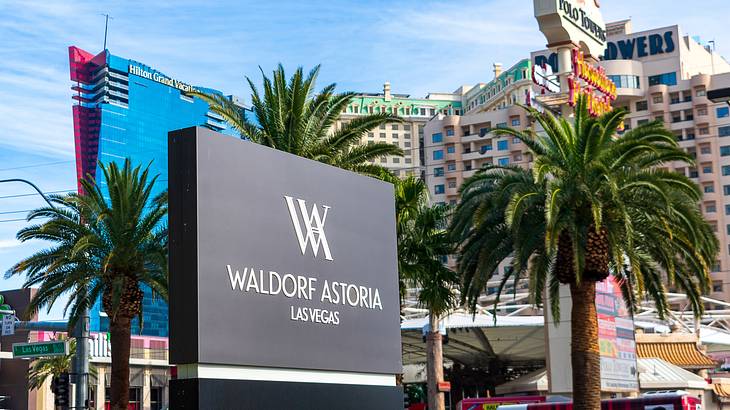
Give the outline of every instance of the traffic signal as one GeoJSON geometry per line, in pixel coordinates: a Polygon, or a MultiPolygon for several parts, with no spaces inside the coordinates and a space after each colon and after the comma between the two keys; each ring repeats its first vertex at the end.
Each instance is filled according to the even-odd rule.
{"type": "Polygon", "coordinates": [[[66,407],[70,406],[70,382],[68,373],[62,373],[58,376],[53,378],[51,386],[53,392],[55,397],[54,402],[55,406],[66,407]]]}

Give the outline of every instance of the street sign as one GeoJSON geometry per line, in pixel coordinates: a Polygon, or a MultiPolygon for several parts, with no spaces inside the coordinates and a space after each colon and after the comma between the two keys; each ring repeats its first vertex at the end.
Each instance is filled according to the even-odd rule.
{"type": "Polygon", "coordinates": [[[13,358],[30,358],[52,356],[60,356],[69,354],[69,347],[67,341],[51,341],[47,342],[27,343],[13,343],[13,358]]]}
{"type": "Polygon", "coordinates": [[[2,336],[6,336],[13,335],[15,330],[15,316],[11,314],[2,315],[2,330],[0,334],[2,336]]]}

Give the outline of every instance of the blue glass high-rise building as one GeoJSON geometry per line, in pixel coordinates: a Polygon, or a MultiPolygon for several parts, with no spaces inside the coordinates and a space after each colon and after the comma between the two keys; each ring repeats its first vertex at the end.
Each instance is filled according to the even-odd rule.
{"type": "MultiPolygon", "coordinates": [[[[94,55],[71,45],[69,49],[70,72],[71,80],[76,84],[71,88],[75,91],[73,111],[77,177],[81,178],[89,174],[93,176],[99,175],[98,162],[124,161],[128,157],[136,164],[150,164],[150,175],[159,174],[154,195],[167,188],[167,133],[172,130],[199,125],[206,126],[219,132],[235,134],[229,130],[221,117],[209,111],[207,102],[185,95],[184,91],[190,90],[193,86],[166,75],[142,63],[110,54],[108,50],[94,55]]],[[[142,334],[152,336],[168,336],[168,318],[166,302],[152,296],[151,289],[144,287],[142,334]]],[[[101,303],[97,302],[91,312],[91,331],[108,331],[108,319],[102,310],[101,303]]],[[[139,334],[139,322],[135,319],[132,331],[139,334]]],[[[195,89],[211,92],[217,91],[196,86],[195,89]]]]}

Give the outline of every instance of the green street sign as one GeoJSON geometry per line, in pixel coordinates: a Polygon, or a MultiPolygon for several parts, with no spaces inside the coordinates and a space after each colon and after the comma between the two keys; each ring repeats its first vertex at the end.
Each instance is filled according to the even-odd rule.
{"type": "Polygon", "coordinates": [[[47,342],[27,343],[13,343],[13,358],[30,358],[52,356],[57,356],[68,355],[69,350],[67,341],[51,341],[47,342]]]}

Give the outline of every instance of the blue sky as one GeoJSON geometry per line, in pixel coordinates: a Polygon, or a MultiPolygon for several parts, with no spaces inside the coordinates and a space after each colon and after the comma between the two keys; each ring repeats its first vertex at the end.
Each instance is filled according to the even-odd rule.
{"type": "MultiPolygon", "coordinates": [[[[177,1],[70,2],[0,0],[0,119],[0,179],[15,177],[31,179],[45,191],[71,190],[76,187],[67,46],[74,45],[95,53],[103,49],[104,12],[113,16],[109,26],[108,47],[113,54],[138,60],[185,82],[216,88],[249,99],[244,77],[260,78],[258,66],[268,72],[280,62],[290,70],[299,65],[309,68],[321,62],[320,86],[335,81],[341,91],[381,91],[383,82],[391,81],[393,92],[422,96],[431,91],[452,91],[462,85],[491,80],[492,62],[502,62],[506,67],[546,44],[532,15],[532,3],[528,0],[432,1],[428,0],[368,1],[177,1]]],[[[669,2],[657,0],[601,0],[605,21],[632,17],[634,31],[679,24],[684,33],[716,41],[717,51],[730,58],[730,36],[721,17],[730,13],[730,3],[726,0],[695,1],[681,10],[669,2]]],[[[0,272],[5,272],[14,262],[44,245],[40,243],[21,244],[14,239],[26,210],[42,205],[42,200],[21,184],[0,184],[0,272]]],[[[0,279],[0,290],[20,287],[22,278],[0,279]]],[[[42,317],[61,318],[62,305],[42,317]]]]}

